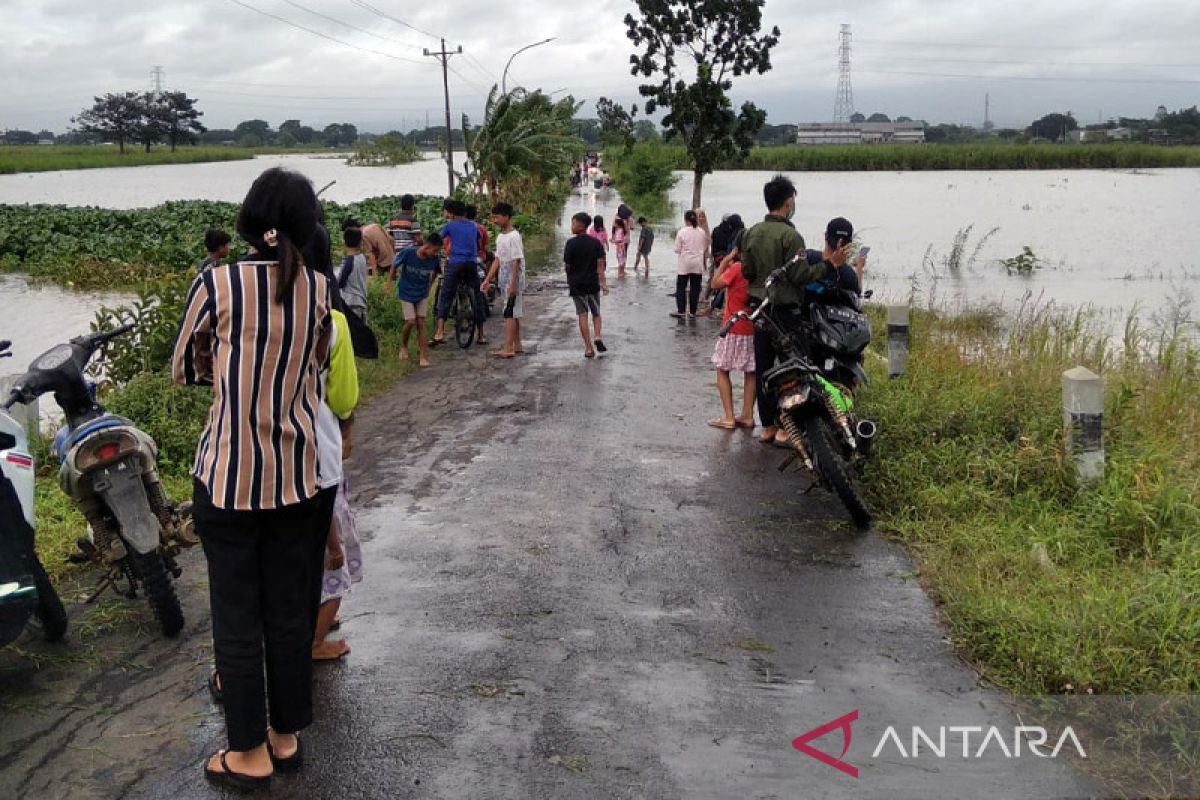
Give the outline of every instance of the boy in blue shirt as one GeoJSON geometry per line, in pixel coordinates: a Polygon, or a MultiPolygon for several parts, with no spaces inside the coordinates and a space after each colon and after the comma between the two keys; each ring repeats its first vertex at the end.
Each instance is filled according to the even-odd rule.
{"type": "MultiPolygon", "coordinates": [[[[447,262],[437,306],[437,327],[434,337],[428,342],[432,346],[439,346],[445,342],[445,326],[450,308],[460,283],[465,283],[477,295],[481,286],[477,268],[479,244],[479,229],[473,221],[465,219],[466,205],[461,200],[447,199],[444,203],[444,216],[448,220],[440,233],[448,249],[447,262]]],[[[475,307],[475,319],[478,330],[477,345],[487,345],[483,329],[485,311],[476,300],[475,307]]]]}
{"type": "Polygon", "coordinates": [[[402,362],[409,359],[409,341],[411,333],[415,328],[419,355],[419,367],[428,367],[427,343],[425,337],[425,322],[431,285],[434,277],[440,270],[440,252],[442,248],[442,238],[437,232],[429,234],[421,245],[406,247],[395,256],[389,280],[388,292],[393,281],[399,277],[397,292],[401,303],[404,320],[401,336],[402,340],[399,357],[402,362]]]}

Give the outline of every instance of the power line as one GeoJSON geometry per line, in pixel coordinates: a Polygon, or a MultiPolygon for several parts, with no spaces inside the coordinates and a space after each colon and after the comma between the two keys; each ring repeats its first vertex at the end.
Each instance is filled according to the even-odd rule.
{"type": "MultiPolygon", "coordinates": [[[[930,42],[865,39],[856,39],[858,44],[897,46],[906,47],[959,48],[1000,49],[1007,50],[1021,49],[1049,52],[1068,50],[1110,50],[1117,47],[1123,50],[1152,48],[1160,50],[1164,44],[1144,44],[1110,43],[1091,45],[1072,45],[1051,43],[1035,44],[1019,44],[1007,42],[1000,44],[995,44],[939,41],[930,42]]],[[[1197,45],[1172,45],[1172,49],[1200,49],[1197,45]]]]}
{"type": "Polygon", "coordinates": [[[938,58],[880,55],[875,57],[889,61],[949,63],[991,64],[1006,65],[1019,65],[1044,67],[1048,66],[1059,67],[1121,67],[1150,68],[1200,68],[1200,64],[1190,64],[1180,63],[1162,64],[1119,62],[1059,62],[1006,60],[938,58]]]}
{"type": "Polygon", "coordinates": [[[1116,83],[1143,84],[1200,84],[1200,79],[1119,78],[1091,77],[990,75],[883,70],[859,69],[863,73],[948,78],[1045,82],[1116,83]]]}
{"type": "Polygon", "coordinates": [[[393,43],[416,50],[421,50],[419,46],[393,38],[381,35],[367,29],[359,27],[334,17],[322,13],[306,7],[292,0],[282,0],[287,4],[313,15],[334,23],[368,35],[380,40],[393,43]]]}
{"type": "Polygon", "coordinates": [[[465,83],[478,91],[486,95],[490,90],[486,89],[469,79],[460,72],[451,66],[447,65],[448,70],[465,83]]]}
{"type": "Polygon", "coordinates": [[[231,2],[262,15],[332,42],[365,52],[386,57],[394,60],[416,64],[425,64],[425,62],[398,56],[351,43],[312,29],[239,0],[228,0],[231,2]]]}
{"type": "Polygon", "coordinates": [[[408,22],[390,15],[363,0],[350,0],[354,5],[376,14],[381,17],[426,36],[435,39],[441,38],[437,35],[426,31],[413,25],[408,22]]]}
{"type": "Polygon", "coordinates": [[[494,73],[489,70],[476,58],[468,52],[464,52],[464,56],[468,62],[477,70],[494,82],[499,82],[494,73]]]}

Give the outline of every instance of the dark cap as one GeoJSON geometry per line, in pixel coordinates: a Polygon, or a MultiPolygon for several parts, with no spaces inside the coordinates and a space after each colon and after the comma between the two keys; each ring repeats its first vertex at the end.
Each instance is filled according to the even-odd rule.
{"type": "Polygon", "coordinates": [[[832,248],[837,248],[839,239],[845,244],[850,243],[853,238],[853,226],[850,221],[841,217],[831,219],[828,224],[825,233],[825,241],[828,246],[832,248]]]}

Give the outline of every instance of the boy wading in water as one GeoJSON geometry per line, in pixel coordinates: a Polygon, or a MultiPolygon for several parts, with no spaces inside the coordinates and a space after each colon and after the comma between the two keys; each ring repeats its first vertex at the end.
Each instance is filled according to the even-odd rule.
{"type": "Polygon", "coordinates": [[[641,262],[644,258],[646,267],[646,274],[648,278],[650,267],[650,254],[653,244],[655,235],[653,230],[645,217],[638,217],[638,224],[640,229],[634,268],[634,272],[636,273],[641,262]]]}
{"type": "Polygon", "coordinates": [[[505,329],[505,340],[501,349],[492,353],[494,357],[505,359],[524,353],[520,330],[520,321],[523,314],[522,295],[525,289],[525,269],[522,236],[512,225],[513,208],[510,204],[501,202],[493,207],[491,217],[500,230],[496,243],[495,258],[480,290],[486,295],[490,285],[499,272],[499,289],[503,292],[504,304],[503,314],[505,329]]]}
{"type": "Polygon", "coordinates": [[[570,294],[575,304],[578,317],[579,329],[585,345],[585,358],[593,358],[596,352],[605,353],[607,349],[602,340],[602,322],[600,312],[600,293],[607,295],[609,291],[605,276],[606,261],[604,247],[594,238],[586,233],[593,219],[588,214],[580,212],[572,216],[571,227],[573,236],[566,244],[563,255],[570,294]],[[594,343],[589,336],[588,317],[591,313],[595,336],[594,343]]]}

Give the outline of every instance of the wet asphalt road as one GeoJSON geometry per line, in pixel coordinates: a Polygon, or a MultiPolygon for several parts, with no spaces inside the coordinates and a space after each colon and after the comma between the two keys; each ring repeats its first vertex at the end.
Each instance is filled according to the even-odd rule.
{"type": "MultiPolygon", "coordinates": [[[[278,777],[267,796],[315,798],[1061,798],[1090,796],[1089,786],[1062,761],[957,758],[908,760],[891,750],[871,756],[885,726],[922,725],[1008,725],[1015,720],[998,692],[979,688],[974,674],[956,659],[905,554],[876,535],[852,532],[841,509],[824,493],[800,495],[801,476],[777,472],[782,452],[760,446],[748,432],[724,433],[704,425],[720,411],[708,366],[717,322],[670,319],[673,262],[662,234],[653,277],[618,282],[603,303],[608,357],[585,361],[566,289],[551,283],[529,298],[526,343],[534,353],[506,363],[489,360],[482,348],[444,358],[360,411],[350,475],[366,557],[366,577],[342,606],[351,657],[317,669],[317,722],[305,735],[310,762],[299,777],[278,777]],[[793,749],[791,739],[857,708],[847,760],[861,771],[857,780],[793,749]]],[[[103,797],[204,798],[214,796],[199,772],[205,756],[224,744],[221,718],[203,686],[209,656],[202,555],[193,551],[184,562],[189,629],[178,643],[128,635],[144,613],[89,632],[76,627],[66,653],[29,640],[0,655],[0,797],[103,797]]],[[[837,731],[815,745],[836,756],[842,749],[837,731]]]]}

